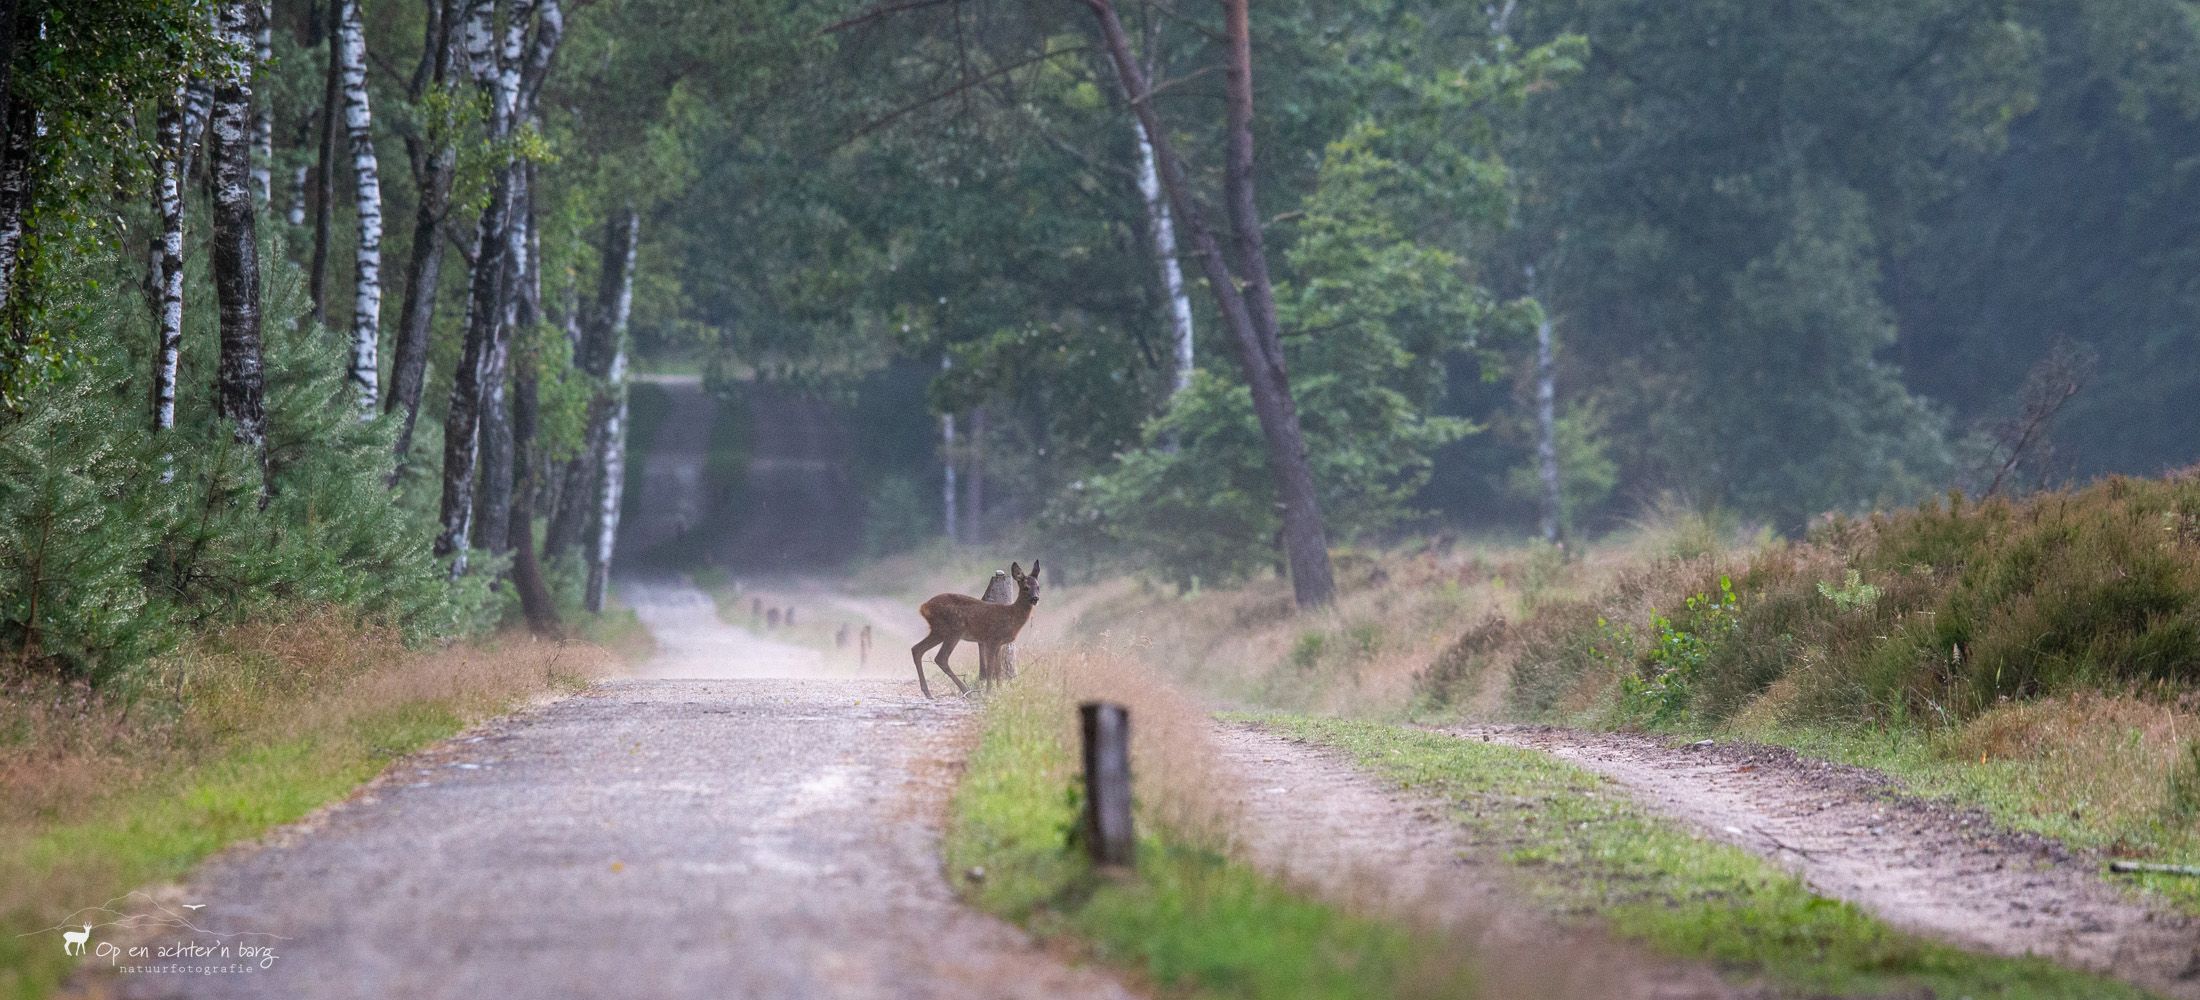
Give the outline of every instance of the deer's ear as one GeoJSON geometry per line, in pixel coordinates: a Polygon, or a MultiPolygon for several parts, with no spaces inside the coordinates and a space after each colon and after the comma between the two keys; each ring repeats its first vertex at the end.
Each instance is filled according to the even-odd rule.
{"type": "Polygon", "coordinates": [[[1041,571],[1041,567],[1039,562],[1036,559],[1030,573],[1031,578],[1036,579],[1039,575],[1041,571]]]}
{"type": "Polygon", "coordinates": [[[1009,572],[1013,578],[1020,580],[1026,578],[1018,562],[1012,562],[1009,572]]]}

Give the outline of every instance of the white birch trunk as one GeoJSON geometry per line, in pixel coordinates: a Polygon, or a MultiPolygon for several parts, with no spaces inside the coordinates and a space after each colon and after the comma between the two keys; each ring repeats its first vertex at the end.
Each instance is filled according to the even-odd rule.
{"type": "Polygon", "coordinates": [[[1194,332],[1192,312],[1179,261],[1172,214],[1161,187],[1152,147],[1143,129],[1133,122],[1140,155],[1138,184],[1145,206],[1156,260],[1159,267],[1168,308],[1174,352],[1173,392],[1182,392],[1189,386],[1194,364],[1194,332]]]}
{"type": "Polygon", "coordinates": [[[254,88],[261,96],[256,105],[253,126],[251,181],[256,203],[264,209],[271,204],[273,144],[272,80],[269,71],[272,60],[272,0],[262,0],[259,4],[259,22],[254,41],[254,88]]]}
{"type": "MultiPolygon", "coordinates": [[[[358,231],[350,377],[362,420],[372,420],[377,411],[379,322],[382,295],[381,280],[382,202],[372,130],[372,117],[366,80],[367,58],[360,0],[340,0],[339,45],[345,122],[353,164],[358,231]]],[[[302,205],[293,206],[293,216],[302,219],[302,205]]]]}
{"type": "MultiPolygon", "coordinates": [[[[958,523],[958,480],[956,456],[956,418],[951,412],[941,416],[942,453],[944,471],[943,504],[945,534],[950,543],[959,541],[958,523]]],[[[942,363],[943,373],[951,368],[951,359],[943,356],[942,363]]]]}
{"type": "MultiPolygon", "coordinates": [[[[1556,544],[1561,541],[1563,516],[1561,483],[1556,435],[1555,406],[1555,351],[1553,323],[1546,310],[1537,325],[1536,389],[1537,451],[1538,472],[1542,490],[1541,532],[1546,541],[1556,544]]],[[[1526,269],[1532,292],[1535,269],[1531,266],[1526,269]]]]}
{"type": "Polygon", "coordinates": [[[604,607],[621,510],[628,415],[627,360],[627,332],[631,311],[633,278],[638,240],[638,216],[629,214],[629,231],[618,294],[608,319],[615,348],[607,378],[617,399],[601,439],[603,450],[597,487],[598,511],[593,542],[589,549],[589,569],[584,603],[589,612],[600,613],[604,607]]]}
{"type": "Polygon", "coordinates": [[[286,217],[287,223],[294,227],[303,228],[307,222],[306,209],[306,195],[310,169],[307,165],[301,163],[292,170],[286,217]]]}
{"type": "MultiPolygon", "coordinates": [[[[183,245],[184,207],[182,167],[186,140],[186,96],[180,87],[170,103],[162,107],[158,116],[158,207],[162,231],[155,258],[158,298],[156,354],[153,387],[153,425],[156,433],[174,428],[183,315],[184,274],[183,245]]],[[[162,482],[173,481],[173,468],[164,455],[162,482]]]]}

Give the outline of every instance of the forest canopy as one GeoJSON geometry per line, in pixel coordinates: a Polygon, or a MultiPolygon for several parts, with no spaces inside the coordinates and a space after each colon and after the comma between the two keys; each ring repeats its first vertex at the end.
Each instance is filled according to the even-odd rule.
{"type": "Polygon", "coordinates": [[[1530,0],[1168,5],[1132,0],[948,0],[832,5],[656,0],[23,0],[4,15],[5,150],[0,169],[1,550],[14,646],[91,670],[238,599],[358,602],[431,634],[521,614],[538,629],[603,599],[617,534],[635,370],[694,372],[727,401],[772,386],[831,399],[851,424],[870,551],[1031,529],[1080,560],[1119,559],[1186,586],[1284,569],[1306,604],[1326,599],[1329,548],[1416,528],[1593,535],[1660,503],[1718,510],[1792,534],[1816,517],[1957,490],[2010,493],[2110,473],[2155,474],[2196,460],[2200,270],[2189,228],[2200,215],[2200,13],[2189,0],[1924,0],[1900,4],[1530,0]],[[54,528],[116,505],[146,512],[131,528],[84,529],[57,577],[54,528]],[[342,540],[326,535],[330,509],[361,519],[342,540]]]}

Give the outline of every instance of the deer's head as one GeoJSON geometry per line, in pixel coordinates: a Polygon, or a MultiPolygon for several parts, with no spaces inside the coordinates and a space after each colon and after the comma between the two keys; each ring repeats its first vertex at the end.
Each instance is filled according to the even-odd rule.
{"type": "Polygon", "coordinates": [[[1010,569],[1010,575],[1019,588],[1019,601],[1034,605],[1038,603],[1040,588],[1039,576],[1041,571],[1041,565],[1035,560],[1032,570],[1028,575],[1024,573],[1019,564],[1012,562],[1010,569]]]}

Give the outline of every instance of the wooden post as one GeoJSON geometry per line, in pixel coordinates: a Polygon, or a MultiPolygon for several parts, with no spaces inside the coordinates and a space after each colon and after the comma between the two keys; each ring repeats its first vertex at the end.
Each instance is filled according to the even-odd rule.
{"type": "Polygon", "coordinates": [[[1080,707],[1083,736],[1085,795],[1084,835],[1091,857],[1098,866],[1134,866],[1134,839],[1132,823],[1128,712],[1122,705],[1105,702],[1085,702],[1080,707]]]}

